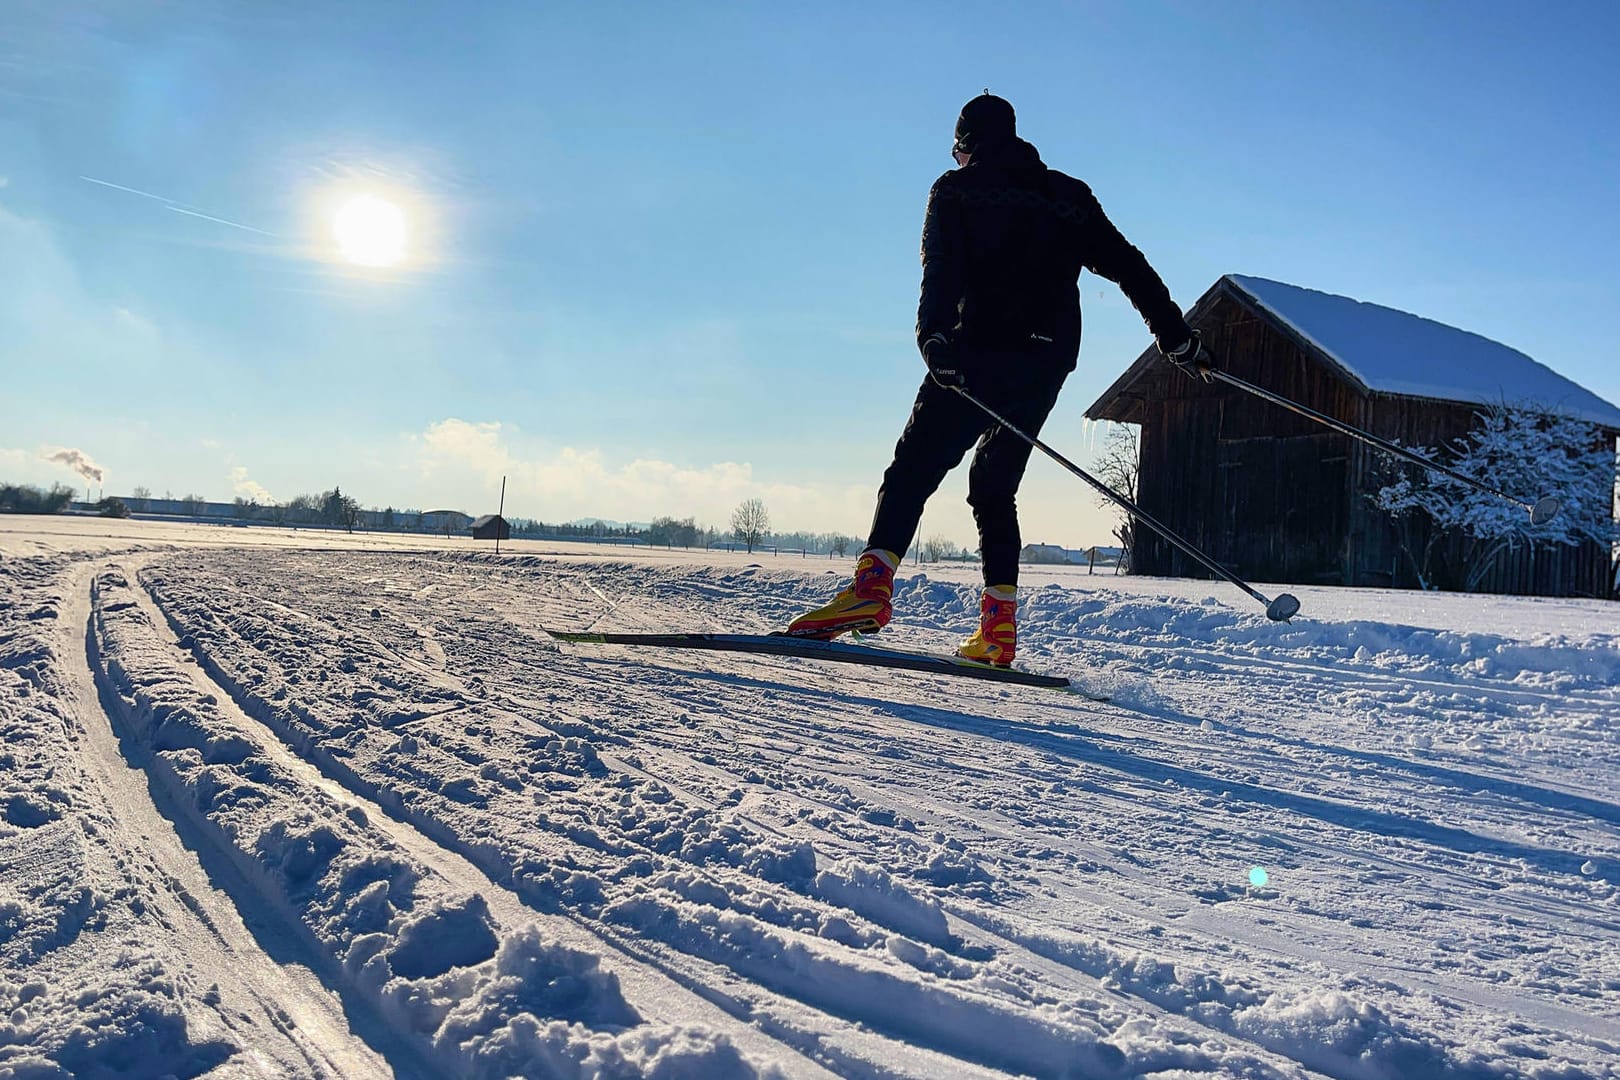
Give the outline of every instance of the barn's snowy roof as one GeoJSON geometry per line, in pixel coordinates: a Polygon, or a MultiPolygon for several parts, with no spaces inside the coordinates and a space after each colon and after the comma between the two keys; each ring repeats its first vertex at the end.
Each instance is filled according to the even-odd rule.
{"type": "Polygon", "coordinates": [[[1620,429],[1620,409],[1525,354],[1488,338],[1399,310],[1261,278],[1228,274],[1225,280],[1370,391],[1479,404],[1522,404],[1571,415],[1606,428],[1620,429]]]}

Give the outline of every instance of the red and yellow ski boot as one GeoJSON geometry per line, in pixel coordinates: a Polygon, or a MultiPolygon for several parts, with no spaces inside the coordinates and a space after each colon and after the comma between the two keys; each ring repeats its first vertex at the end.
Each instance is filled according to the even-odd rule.
{"type": "Polygon", "coordinates": [[[900,560],[893,552],[870,548],[859,557],[851,585],[839,592],[829,604],[792,620],[785,633],[789,636],[828,640],[852,631],[870,633],[878,631],[891,620],[893,579],[900,560]]]}
{"type": "Polygon", "coordinates": [[[981,602],[980,625],[973,635],[958,645],[957,654],[960,658],[997,667],[1010,667],[1014,658],[1016,646],[1016,588],[1012,586],[993,586],[985,588],[981,602]]]}

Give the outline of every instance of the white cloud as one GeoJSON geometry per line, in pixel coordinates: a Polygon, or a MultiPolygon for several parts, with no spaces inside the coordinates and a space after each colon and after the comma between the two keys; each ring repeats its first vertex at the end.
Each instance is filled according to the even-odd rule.
{"type": "Polygon", "coordinates": [[[230,476],[233,490],[235,494],[263,505],[273,504],[277,501],[267,489],[249,477],[247,467],[237,466],[231,470],[230,476]]]}
{"type": "Polygon", "coordinates": [[[556,522],[588,517],[645,522],[657,516],[694,517],[701,523],[724,527],[737,503],[754,496],[765,501],[777,530],[850,531],[869,514],[872,492],[863,487],[806,486],[774,483],[758,479],[749,463],[724,462],[692,467],[650,458],[611,464],[602,450],[575,448],[525,449],[521,434],[498,422],[470,422],[452,418],[435,423],[414,437],[416,460],[431,501],[470,510],[492,509],[502,476],[507,477],[507,508],[512,515],[556,522]]]}

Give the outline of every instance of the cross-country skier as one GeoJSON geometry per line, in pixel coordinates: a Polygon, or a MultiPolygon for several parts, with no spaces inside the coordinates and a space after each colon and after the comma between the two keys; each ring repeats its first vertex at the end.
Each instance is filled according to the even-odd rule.
{"type": "Polygon", "coordinates": [[[819,638],[879,630],[890,621],[894,573],[912,541],[926,501],[976,441],[967,496],[978,527],[984,582],[979,628],[956,650],[962,658],[1010,666],[1016,647],[1016,588],[1021,540],[1014,502],[1032,447],[997,424],[954,389],[963,387],[1031,436],[1037,435],[1078,355],[1081,333],[1078,276],[1086,268],[1118,284],[1145,320],[1165,356],[1191,374],[1214,366],[1155,270],[1108,219],[1087,184],[1044,165],[1035,147],[1017,136],[1012,104],[985,91],[960,110],[952,153],[959,168],[940,177],[930,190],[922,237],[922,283],[916,335],[928,369],[881,485],[866,548],[858,559],[852,582],[827,605],[793,620],[789,635],[819,638]]]}

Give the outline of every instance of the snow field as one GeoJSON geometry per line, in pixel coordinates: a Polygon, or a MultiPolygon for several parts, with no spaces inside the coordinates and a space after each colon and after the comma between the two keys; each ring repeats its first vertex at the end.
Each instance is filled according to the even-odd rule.
{"type": "MultiPolygon", "coordinates": [[[[1113,695],[1111,706],[1047,690],[765,658],[551,644],[540,628],[766,630],[825,595],[842,577],[815,560],[707,565],[661,553],[491,556],[402,551],[152,550],[110,558],[88,543],[84,557],[28,551],[0,565],[0,712],[10,764],[0,771],[0,984],[28,1012],[0,1037],[0,1061],[57,1076],[77,1017],[47,1000],[108,998],[97,1047],[146,1039],[123,968],[65,961],[130,953],[149,959],[176,1075],[233,1074],[364,1075],[356,1060],[423,1075],[997,1077],[1620,1077],[1620,671],[1613,605],[1300,589],[1311,617],[1280,627],[1211,584],[1031,573],[1023,596],[1021,658],[1113,695]],[[122,742],[101,749],[138,767],[180,833],[209,840],[237,869],[181,890],[195,906],[214,892],[296,929],[295,950],[262,929],[236,953],[241,966],[296,974],[299,957],[344,1001],[351,1026],[304,1039],[235,1022],[226,963],[188,959],[164,943],[190,916],[140,856],[154,825],[128,826],[137,790],[102,799],[91,735],[108,720],[75,684],[72,638],[92,619],[91,654],[122,742]],[[57,875],[130,897],[126,921],[92,918],[25,955],[9,927],[61,917],[15,850],[44,851],[65,823],[89,839],[57,875]]],[[[970,571],[905,568],[897,592],[899,621],[882,636],[900,647],[947,648],[977,610],[970,571]]],[[[103,1076],[142,1075],[139,1054],[97,1053],[103,1076]]]]}

